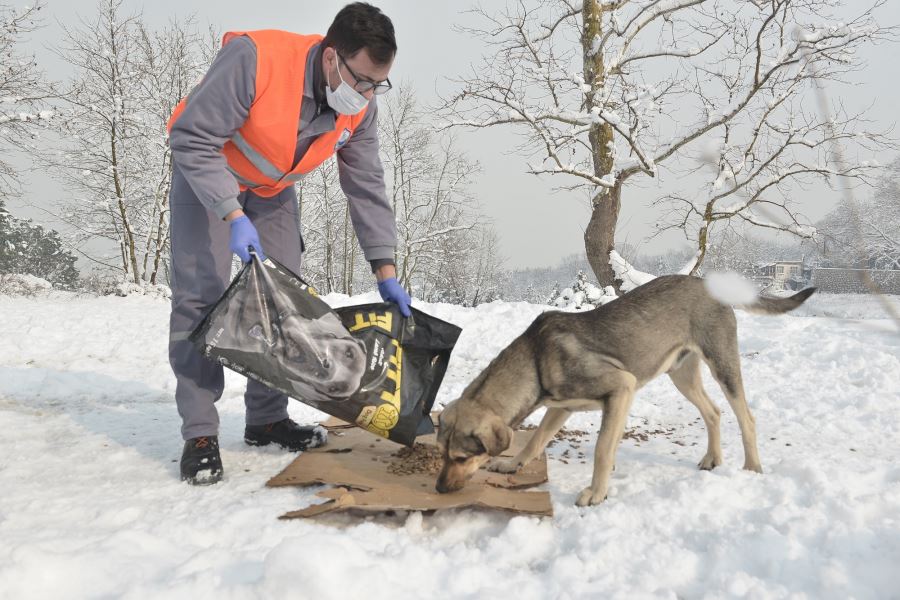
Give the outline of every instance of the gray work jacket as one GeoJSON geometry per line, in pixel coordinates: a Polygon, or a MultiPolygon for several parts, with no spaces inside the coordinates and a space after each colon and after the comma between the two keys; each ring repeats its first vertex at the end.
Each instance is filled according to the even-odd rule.
{"type": "MultiPolygon", "coordinates": [[[[173,157],[198,199],[220,219],[240,207],[237,198],[240,191],[234,176],[227,169],[226,160],[221,150],[247,120],[255,94],[257,54],[254,42],[248,36],[238,36],[219,51],[206,75],[192,91],[183,111],[171,128],[169,142],[173,157]]],[[[351,137],[336,154],[341,187],[349,202],[352,222],[366,259],[377,263],[393,262],[397,238],[395,218],[385,190],[383,167],[380,160],[377,132],[377,105],[373,96],[362,121],[351,137]]],[[[310,49],[307,60],[305,77],[295,161],[299,161],[316,137],[335,128],[335,113],[325,102],[325,82],[321,64],[321,46],[317,45],[310,49]]]]}

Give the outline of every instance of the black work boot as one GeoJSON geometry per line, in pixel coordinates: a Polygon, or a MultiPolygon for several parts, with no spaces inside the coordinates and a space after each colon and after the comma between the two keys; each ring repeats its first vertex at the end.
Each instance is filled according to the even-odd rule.
{"type": "Polygon", "coordinates": [[[263,425],[247,425],[245,429],[245,443],[254,446],[263,446],[274,443],[288,450],[295,451],[302,451],[324,445],[327,440],[327,430],[320,426],[300,426],[289,418],[274,423],[263,425]]]}
{"type": "Polygon", "coordinates": [[[186,481],[193,485],[206,485],[215,484],[223,479],[223,470],[217,436],[205,436],[186,440],[180,464],[182,481],[186,481]]]}

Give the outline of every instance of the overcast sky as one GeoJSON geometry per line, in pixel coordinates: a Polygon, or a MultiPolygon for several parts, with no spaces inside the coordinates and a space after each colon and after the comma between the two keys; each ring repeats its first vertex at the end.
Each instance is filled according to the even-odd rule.
{"type": "MultiPolygon", "coordinates": [[[[551,266],[564,256],[583,251],[583,228],[590,215],[585,195],[551,191],[553,186],[565,183],[559,179],[540,180],[526,173],[525,158],[509,152],[518,140],[510,131],[495,130],[460,134],[463,149],[484,168],[472,187],[483,212],[493,220],[508,267],[551,266]]],[[[463,73],[486,51],[479,41],[454,31],[451,25],[472,19],[461,13],[474,3],[467,0],[372,0],[394,21],[399,50],[391,76],[392,82],[408,81],[423,104],[437,101],[436,90],[449,90],[446,78],[463,73]]],[[[273,28],[305,33],[324,33],[343,1],[205,0],[125,0],[125,11],[142,14],[150,23],[160,25],[173,16],[196,15],[201,22],[209,22],[222,31],[273,28]]],[[[888,128],[895,122],[898,89],[897,46],[882,45],[863,53],[868,65],[852,85],[838,91],[851,109],[873,104],[870,116],[877,127],[888,128]]],[[[617,239],[643,245],[646,251],[659,251],[671,245],[687,245],[678,235],[645,242],[658,215],[648,204],[678,182],[645,180],[639,189],[625,190],[617,239]]],[[[46,48],[60,41],[60,23],[75,24],[79,15],[91,19],[98,4],[93,0],[49,0],[46,9],[47,26],[34,35],[28,48],[34,51],[51,78],[66,78],[66,66],[46,48]]],[[[51,202],[66,190],[58,184],[31,176],[26,197],[8,204],[16,216],[31,203],[51,202]]],[[[814,220],[824,215],[834,204],[835,196],[823,190],[810,190],[801,199],[804,213],[814,220]]],[[[878,14],[883,25],[900,24],[900,0],[892,0],[878,14]]],[[[847,5],[858,8],[869,1],[847,0],[847,5]]],[[[502,6],[499,1],[485,0],[482,6],[502,6]]],[[[886,155],[881,162],[889,162],[894,157],[886,155]]]]}

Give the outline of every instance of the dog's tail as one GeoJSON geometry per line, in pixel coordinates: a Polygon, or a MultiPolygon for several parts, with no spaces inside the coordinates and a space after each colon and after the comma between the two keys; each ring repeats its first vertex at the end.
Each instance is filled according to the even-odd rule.
{"type": "Polygon", "coordinates": [[[735,308],[739,308],[752,313],[761,314],[780,314],[788,312],[800,306],[817,290],[814,286],[803,290],[789,297],[783,298],[779,298],[763,296],[759,296],[753,303],[735,306],[735,308]]]}

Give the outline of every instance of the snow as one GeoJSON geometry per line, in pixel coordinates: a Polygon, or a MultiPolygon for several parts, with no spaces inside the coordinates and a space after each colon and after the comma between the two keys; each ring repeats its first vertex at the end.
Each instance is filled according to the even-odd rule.
{"type": "MultiPolygon", "coordinates": [[[[2,274],[0,277],[0,294],[5,294],[11,296],[29,296],[42,293],[52,288],[52,284],[46,280],[38,277],[26,274],[2,274]]],[[[7,241],[7,244],[10,250],[14,250],[15,246],[7,241]]]]}
{"type": "Polygon", "coordinates": [[[810,238],[815,238],[817,234],[817,229],[812,226],[807,226],[796,224],[791,224],[787,227],[788,231],[789,231],[801,237],[810,238]]]}
{"type": "MultiPolygon", "coordinates": [[[[813,297],[810,303],[823,302],[837,315],[866,306],[865,314],[838,319],[815,316],[759,316],[737,311],[744,380],[758,429],[764,475],[745,472],[736,421],[718,389],[706,378],[706,391],[721,408],[725,464],[710,473],[695,469],[707,438],[697,412],[663,376],[638,392],[628,427],[647,434],[647,441],[628,437],[621,445],[607,503],[591,508],[574,508],[575,496],[590,479],[590,437],[582,448],[561,441],[548,450],[554,518],[537,518],[469,510],[360,519],[341,515],[326,521],[278,521],[277,515],[313,503],[316,489],[264,488],[265,481],[293,460],[285,451],[243,445],[242,378],[228,371],[219,410],[225,482],[208,488],[193,488],[177,481],[181,442],[166,351],[169,304],[164,300],[143,295],[93,297],[50,292],[30,298],[0,295],[0,551],[0,597],[7,598],[434,598],[477,598],[512,594],[523,600],[550,598],[884,598],[896,595],[896,565],[900,563],[900,338],[867,297],[813,297]]],[[[475,308],[417,303],[423,310],[464,327],[437,402],[449,401],[546,306],[495,301],[475,308]]],[[[573,415],[568,428],[596,432],[599,413],[573,415]]],[[[310,422],[322,415],[297,401],[289,407],[295,420],[310,422]]],[[[334,305],[374,301],[376,294],[325,298],[334,305]]]]}
{"type": "MultiPolygon", "coordinates": [[[[792,311],[791,315],[805,316],[828,317],[838,319],[865,320],[876,314],[880,314],[883,310],[877,297],[870,295],[848,294],[829,294],[820,292],[815,294],[800,307],[792,311]]],[[[900,311],[900,296],[885,295],[884,297],[887,302],[893,305],[894,309],[900,311]]]]}
{"type": "Polygon", "coordinates": [[[617,278],[622,281],[621,290],[627,292],[639,286],[652,280],[655,276],[637,270],[631,265],[617,252],[614,250],[610,252],[610,264],[617,278]]]}
{"type": "Polygon", "coordinates": [[[688,275],[692,272],[697,263],[701,256],[701,252],[698,250],[677,272],[677,274],[688,275]]]}
{"type": "Polygon", "coordinates": [[[599,116],[605,121],[614,127],[620,125],[622,119],[618,114],[608,111],[602,111],[599,116]]]}

